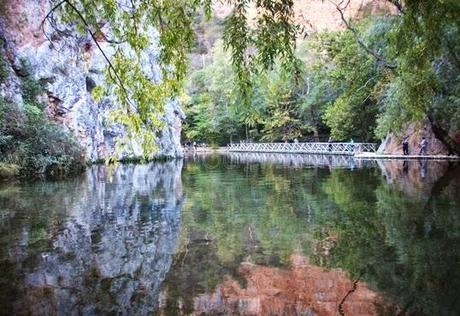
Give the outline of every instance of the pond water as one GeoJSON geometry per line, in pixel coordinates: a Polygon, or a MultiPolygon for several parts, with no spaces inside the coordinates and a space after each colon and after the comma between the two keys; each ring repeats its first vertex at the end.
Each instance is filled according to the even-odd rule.
{"type": "Polygon", "coordinates": [[[0,314],[55,315],[390,315],[459,315],[460,308],[460,166],[446,162],[391,161],[377,162],[357,161],[347,157],[262,154],[228,154],[190,157],[186,159],[146,165],[121,165],[116,168],[93,166],[81,177],[63,181],[0,185],[0,314]]]}

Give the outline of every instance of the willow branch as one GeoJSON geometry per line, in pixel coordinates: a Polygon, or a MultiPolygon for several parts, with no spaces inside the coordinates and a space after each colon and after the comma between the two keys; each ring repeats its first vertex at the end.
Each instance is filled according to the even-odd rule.
{"type": "MultiPolygon", "coordinates": [[[[111,70],[115,76],[116,80],[114,80],[121,88],[123,92],[125,100],[132,106],[134,106],[131,101],[129,97],[129,93],[116,69],[100,45],[95,35],[96,34],[91,31],[91,27],[79,9],[74,6],[69,0],[63,0],[55,5],[47,14],[42,22],[42,29],[44,23],[51,15],[54,11],[64,4],[67,4],[78,16],[83,23],[87,31],[90,35],[93,41],[96,45],[98,49],[101,53],[109,66],[109,70],[111,70]]],[[[128,113],[130,113],[130,109],[128,107],[128,113]]]]}
{"type": "Polygon", "coordinates": [[[348,30],[352,32],[358,44],[363,48],[365,52],[372,56],[386,68],[394,70],[398,67],[394,64],[389,63],[389,62],[374,51],[365,44],[363,40],[359,35],[358,31],[352,27],[345,17],[344,12],[344,11],[348,6],[350,2],[350,0],[342,7],[340,5],[344,2],[342,1],[338,4],[331,0],[327,0],[335,6],[337,11],[340,13],[341,19],[347,28],[348,30]]]}
{"type": "MultiPolygon", "coordinates": [[[[46,21],[50,19],[51,16],[54,12],[57,9],[62,5],[64,4],[66,0],[62,0],[64,1],[61,1],[52,8],[46,15],[40,24],[40,27],[44,35],[48,41],[52,42],[52,41],[48,36],[45,31],[45,29],[44,25],[46,21]]],[[[50,24],[52,24],[52,21],[50,21],[50,24]]],[[[55,28],[54,25],[53,28],[55,28]]]]}
{"type": "Polygon", "coordinates": [[[62,0],[51,9],[46,15],[40,24],[42,29],[44,30],[44,24],[48,18],[52,15],[54,11],[64,4],[66,1],[67,0],[62,0]]]}

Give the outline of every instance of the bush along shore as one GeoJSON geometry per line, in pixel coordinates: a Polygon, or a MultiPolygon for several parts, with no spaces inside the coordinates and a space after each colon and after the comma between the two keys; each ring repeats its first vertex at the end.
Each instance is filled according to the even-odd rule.
{"type": "MultiPolygon", "coordinates": [[[[45,113],[45,104],[38,101],[38,96],[44,93],[42,85],[31,77],[29,73],[25,72],[20,77],[22,88],[22,104],[16,104],[0,96],[0,179],[13,178],[61,177],[82,172],[86,165],[82,148],[73,138],[70,133],[48,119],[45,113]]],[[[6,80],[6,73],[0,77],[0,82],[6,80]]]]}
{"type": "MultiPolygon", "coordinates": [[[[26,102],[27,98],[22,106],[7,102],[4,98],[0,97],[0,180],[11,179],[30,179],[45,178],[58,179],[76,175],[83,172],[87,166],[101,164],[114,163],[115,160],[100,159],[93,161],[86,160],[83,149],[69,132],[56,124],[48,120],[44,112],[44,105],[37,102],[26,102]]],[[[141,157],[126,157],[115,162],[121,163],[131,163],[164,162],[174,158],[165,155],[161,155],[152,159],[146,160],[141,157]]]]}
{"type": "MultiPolygon", "coordinates": [[[[37,101],[37,96],[43,92],[39,83],[26,76],[23,80],[23,104],[19,105],[9,102],[0,96],[0,180],[49,178],[56,179],[74,176],[84,171],[86,167],[95,164],[105,164],[108,160],[100,159],[93,161],[86,160],[83,149],[69,132],[47,118],[45,112],[45,105],[37,101]]],[[[118,160],[119,163],[130,163],[163,162],[173,158],[162,155],[148,161],[140,157],[128,157],[118,160]]]]}
{"type": "Polygon", "coordinates": [[[0,99],[0,178],[19,178],[44,176],[51,177],[61,177],[78,173],[84,170],[85,166],[83,151],[77,142],[72,138],[70,134],[46,118],[42,107],[37,103],[31,103],[25,102],[22,108],[14,104],[8,104],[4,99],[0,99]]]}

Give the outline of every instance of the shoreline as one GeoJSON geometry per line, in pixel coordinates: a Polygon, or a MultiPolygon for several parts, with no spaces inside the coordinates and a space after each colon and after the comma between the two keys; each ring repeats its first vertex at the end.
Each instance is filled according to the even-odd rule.
{"type": "Polygon", "coordinates": [[[359,153],[354,155],[354,158],[366,160],[367,159],[377,160],[379,159],[386,160],[384,159],[393,160],[453,160],[457,161],[460,160],[460,156],[434,155],[413,155],[391,154],[383,154],[367,152],[359,153]]]}

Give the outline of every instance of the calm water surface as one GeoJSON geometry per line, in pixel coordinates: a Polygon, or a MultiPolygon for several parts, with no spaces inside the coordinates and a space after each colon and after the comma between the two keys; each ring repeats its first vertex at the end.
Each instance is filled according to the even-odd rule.
{"type": "Polygon", "coordinates": [[[372,315],[459,315],[460,309],[460,166],[445,162],[364,162],[345,157],[249,154],[233,154],[217,156],[196,156],[181,160],[145,165],[122,165],[115,169],[95,165],[83,176],[66,181],[0,185],[0,314],[11,315],[372,315]]]}

